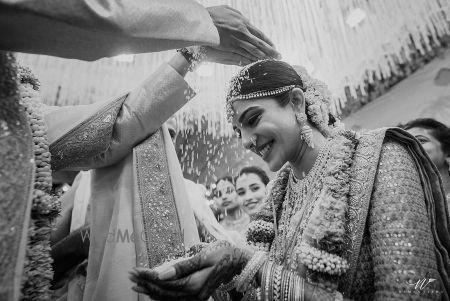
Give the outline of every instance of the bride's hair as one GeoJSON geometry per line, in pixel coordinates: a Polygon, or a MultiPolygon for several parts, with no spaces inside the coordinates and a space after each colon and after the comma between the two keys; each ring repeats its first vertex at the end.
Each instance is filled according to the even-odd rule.
{"type": "MultiPolygon", "coordinates": [[[[287,86],[295,86],[301,88],[303,91],[303,81],[299,75],[292,66],[282,61],[272,60],[264,60],[248,65],[240,72],[241,76],[238,78],[240,86],[239,89],[239,94],[243,95],[255,92],[275,90],[276,89],[287,86]]],[[[230,89],[228,96],[230,97],[232,92],[230,89]]],[[[281,94],[288,93],[286,92],[281,94]]]]}
{"type": "Polygon", "coordinates": [[[227,113],[230,121],[234,113],[232,103],[237,100],[254,99],[266,96],[270,96],[277,100],[281,106],[287,105],[290,100],[289,93],[294,87],[298,87],[304,92],[306,104],[306,114],[309,120],[326,136],[330,135],[330,130],[335,124],[337,120],[330,112],[330,104],[331,96],[325,84],[309,76],[304,68],[297,66],[292,66],[285,62],[276,60],[262,60],[246,66],[231,81],[227,97],[227,113]]]}

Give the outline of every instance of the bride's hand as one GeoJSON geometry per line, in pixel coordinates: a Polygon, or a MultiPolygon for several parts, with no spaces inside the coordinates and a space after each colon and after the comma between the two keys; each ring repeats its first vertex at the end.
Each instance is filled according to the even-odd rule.
{"type": "Polygon", "coordinates": [[[219,63],[240,65],[249,63],[260,59],[271,58],[275,58],[279,57],[279,53],[275,49],[273,44],[267,36],[249,22],[239,11],[225,5],[221,6],[208,7],[207,9],[218,31],[220,38],[220,45],[216,47],[207,47],[207,59],[219,63]]]}
{"type": "Polygon", "coordinates": [[[137,292],[146,294],[156,300],[174,300],[178,301],[187,300],[207,300],[212,293],[223,283],[231,281],[234,276],[240,274],[244,267],[251,257],[250,252],[233,246],[229,243],[225,241],[220,241],[210,245],[192,258],[178,262],[173,265],[159,267],[152,270],[139,268],[132,272],[130,279],[138,285],[132,288],[137,292]]]}

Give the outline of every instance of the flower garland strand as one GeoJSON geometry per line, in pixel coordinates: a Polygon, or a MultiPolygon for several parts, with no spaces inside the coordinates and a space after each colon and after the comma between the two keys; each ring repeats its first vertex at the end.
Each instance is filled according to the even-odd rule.
{"type": "Polygon", "coordinates": [[[50,284],[53,278],[52,259],[50,255],[51,248],[49,240],[52,228],[52,223],[60,211],[60,203],[57,197],[50,195],[52,184],[49,145],[47,137],[47,130],[45,122],[39,108],[41,104],[39,100],[39,92],[38,94],[39,83],[34,77],[28,69],[20,68],[20,80],[22,85],[18,88],[21,96],[20,103],[25,109],[28,115],[33,137],[35,158],[34,161],[36,166],[30,224],[28,236],[28,245],[27,249],[22,290],[23,295],[21,300],[51,300],[50,284]]]}
{"type": "Polygon", "coordinates": [[[340,135],[335,138],[331,152],[331,164],[328,165],[324,182],[325,191],[318,200],[311,215],[310,220],[304,232],[304,240],[313,241],[322,250],[335,254],[341,254],[344,242],[344,234],[345,214],[347,210],[347,202],[350,186],[350,168],[352,161],[355,147],[352,141],[340,135]]]}

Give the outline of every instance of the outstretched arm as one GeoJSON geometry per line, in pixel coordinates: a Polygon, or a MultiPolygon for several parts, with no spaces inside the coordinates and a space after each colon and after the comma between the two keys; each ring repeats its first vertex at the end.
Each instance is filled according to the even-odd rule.
{"type": "Polygon", "coordinates": [[[168,64],[164,64],[138,87],[128,94],[108,104],[95,104],[84,106],[61,107],[49,111],[45,116],[48,129],[48,137],[51,143],[50,150],[52,154],[52,166],[53,170],[64,169],[89,169],[112,165],[129,153],[134,146],[157,130],[165,121],[195,95],[193,91],[183,79],[189,64],[181,54],[176,53],[168,64]]]}
{"type": "Polygon", "coordinates": [[[231,52],[251,60],[268,56],[275,56],[276,52],[271,42],[260,30],[256,28],[238,11],[227,6],[220,6],[205,8],[193,0],[136,0],[132,1],[116,0],[74,0],[58,1],[18,0],[14,1],[0,0],[0,50],[14,51],[88,60],[95,60],[105,57],[110,57],[123,53],[142,53],[159,51],[197,45],[215,46],[215,50],[231,52]]]}
{"type": "Polygon", "coordinates": [[[220,39],[218,32],[207,10],[195,1],[191,0],[167,0],[163,1],[155,0],[74,0],[58,1],[18,0],[14,1],[0,0],[0,49],[5,50],[49,55],[86,60],[95,60],[105,57],[110,57],[123,53],[141,53],[174,49],[192,45],[219,45],[220,39]]]}

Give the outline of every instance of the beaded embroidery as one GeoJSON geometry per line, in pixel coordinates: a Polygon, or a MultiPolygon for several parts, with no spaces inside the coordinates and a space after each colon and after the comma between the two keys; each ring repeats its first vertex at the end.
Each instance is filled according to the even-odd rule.
{"type": "Polygon", "coordinates": [[[184,241],[174,198],[170,180],[167,160],[162,160],[164,149],[161,130],[159,130],[135,148],[137,172],[138,189],[144,227],[146,247],[149,267],[153,267],[162,263],[166,260],[171,259],[184,252],[184,241]]]}
{"type": "Polygon", "coordinates": [[[110,141],[117,115],[121,108],[123,103],[128,95],[125,95],[108,104],[94,115],[78,125],[56,141],[50,145],[50,151],[52,154],[52,169],[57,170],[74,166],[83,167],[83,162],[94,157],[99,155],[107,149],[110,141]]]}

